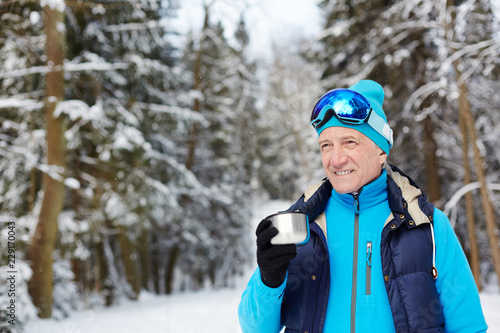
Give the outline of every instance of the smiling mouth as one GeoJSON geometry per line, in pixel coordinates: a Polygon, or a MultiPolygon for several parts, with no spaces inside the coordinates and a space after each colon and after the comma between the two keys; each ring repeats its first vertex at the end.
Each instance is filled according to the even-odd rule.
{"type": "Polygon", "coordinates": [[[335,172],[336,175],[341,176],[350,174],[353,170],[345,170],[343,171],[335,172]]]}

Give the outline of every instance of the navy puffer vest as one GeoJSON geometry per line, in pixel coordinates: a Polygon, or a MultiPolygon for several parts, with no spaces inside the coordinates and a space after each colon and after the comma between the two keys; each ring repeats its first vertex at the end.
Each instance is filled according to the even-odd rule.
{"type": "MultiPolygon", "coordinates": [[[[388,175],[388,200],[392,215],[382,230],[381,245],[382,271],[396,331],[400,333],[427,332],[444,332],[444,318],[438,293],[434,281],[434,265],[435,251],[433,238],[432,221],[434,206],[426,200],[426,196],[412,180],[395,167],[386,168],[388,175]]],[[[282,324],[287,328],[285,332],[322,332],[325,320],[330,286],[330,274],[328,249],[323,230],[315,220],[324,212],[332,190],[331,184],[326,179],[311,196],[303,195],[295,204],[290,207],[289,211],[299,210],[307,214],[310,221],[311,237],[306,245],[298,249],[297,256],[290,264],[286,288],[283,297],[281,315],[282,324]]]]}

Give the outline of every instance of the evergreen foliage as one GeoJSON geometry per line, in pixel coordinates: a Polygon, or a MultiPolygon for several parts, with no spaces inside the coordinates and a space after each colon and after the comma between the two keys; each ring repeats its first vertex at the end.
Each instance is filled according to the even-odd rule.
{"type": "Polygon", "coordinates": [[[204,29],[201,40],[191,39],[203,47],[193,52],[188,48],[184,51],[172,46],[177,34],[169,23],[175,14],[176,2],[144,1],[80,3],[69,3],[65,8],[66,57],[64,67],[65,100],[58,104],[53,117],[65,120],[67,170],[57,170],[46,164],[44,74],[51,69],[45,65],[44,51],[43,12],[38,2],[12,1],[2,7],[0,91],[0,166],[1,220],[17,220],[18,258],[21,263],[29,260],[26,250],[34,231],[42,198],[42,175],[47,172],[62,180],[66,186],[63,212],[59,216],[59,230],[54,259],[54,292],[53,317],[62,318],[86,300],[110,305],[125,297],[136,299],[142,288],[159,293],[168,293],[181,289],[198,289],[208,284],[218,287],[231,285],[232,277],[240,273],[249,257],[248,247],[240,246],[247,232],[255,145],[253,134],[257,114],[255,104],[257,93],[256,65],[245,59],[248,36],[243,20],[239,23],[235,47],[225,40],[221,23],[210,24],[204,29]],[[189,56],[199,52],[202,56],[203,85],[196,87],[189,56]],[[194,162],[188,167],[189,140],[195,127],[197,132],[194,162]],[[67,290],[78,290],[80,301],[67,297],[67,290]],[[193,107],[197,100],[203,100],[200,110],[193,107]]]}

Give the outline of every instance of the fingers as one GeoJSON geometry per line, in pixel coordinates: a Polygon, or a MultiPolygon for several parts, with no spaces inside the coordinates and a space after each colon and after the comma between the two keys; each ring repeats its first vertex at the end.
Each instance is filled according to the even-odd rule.
{"type": "Polygon", "coordinates": [[[257,248],[263,249],[268,248],[272,246],[271,241],[272,238],[278,234],[278,232],[277,228],[273,227],[269,227],[261,232],[257,237],[257,248]]]}
{"type": "Polygon", "coordinates": [[[287,263],[296,257],[297,253],[296,251],[296,247],[293,243],[288,245],[279,245],[273,246],[265,251],[261,252],[261,259],[268,261],[270,265],[276,267],[276,263],[287,263]]]}
{"type": "Polygon", "coordinates": [[[257,237],[265,230],[271,225],[271,220],[267,219],[263,219],[258,225],[255,233],[257,237]]]}
{"type": "Polygon", "coordinates": [[[281,245],[273,246],[258,253],[257,260],[259,267],[261,267],[261,270],[265,270],[268,275],[271,274],[282,271],[286,271],[291,260],[295,258],[297,254],[295,244],[289,245],[281,245]]]}

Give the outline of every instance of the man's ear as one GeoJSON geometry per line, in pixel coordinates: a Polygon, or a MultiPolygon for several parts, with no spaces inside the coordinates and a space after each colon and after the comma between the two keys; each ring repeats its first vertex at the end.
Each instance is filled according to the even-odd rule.
{"type": "Polygon", "coordinates": [[[381,165],[382,165],[386,162],[387,158],[388,157],[386,152],[381,149],[380,148],[380,152],[379,159],[381,165]]]}

